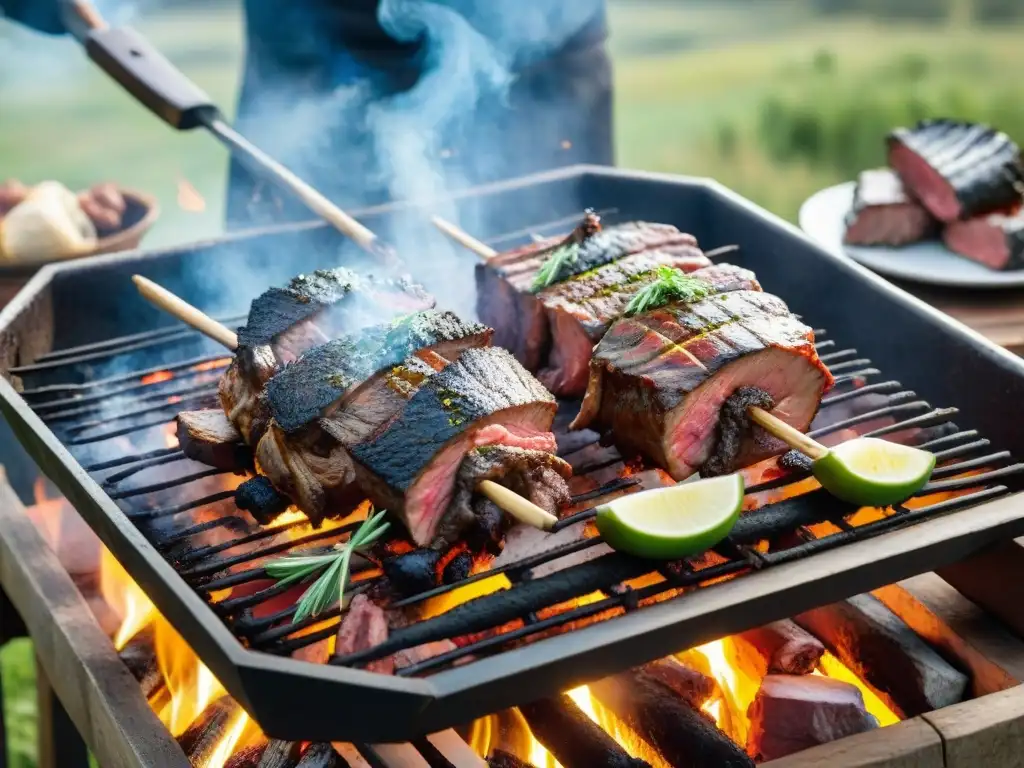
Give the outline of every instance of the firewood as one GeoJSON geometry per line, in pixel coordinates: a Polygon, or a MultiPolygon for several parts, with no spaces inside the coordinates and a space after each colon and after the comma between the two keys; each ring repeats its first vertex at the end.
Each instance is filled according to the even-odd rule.
{"type": "Polygon", "coordinates": [[[533,702],[519,707],[535,738],[566,768],[639,768],[650,765],[644,761],[630,757],[618,743],[583,712],[567,694],[561,694],[554,697],[533,702]]]}
{"type": "Polygon", "coordinates": [[[229,696],[225,695],[209,704],[182,735],[178,737],[178,743],[193,765],[204,765],[207,757],[220,741],[233,714],[238,711],[238,707],[229,696]]]}
{"type": "Polygon", "coordinates": [[[820,638],[841,661],[874,689],[889,706],[905,719],[960,702],[963,698],[970,680],[944,660],[898,617],[871,595],[859,595],[848,600],[808,611],[795,617],[796,622],[820,638]]]}
{"type": "Polygon", "coordinates": [[[590,685],[591,692],[638,736],[658,751],[665,760],[676,768],[705,768],[712,765],[721,768],[753,768],[754,764],[750,757],[721,731],[708,717],[671,692],[646,672],[635,670],[606,678],[590,685]]]}
{"type": "Polygon", "coordinates": [[[329,743],[316,743],[310,745],[303,753],[301,758],[295,768],[344,768],[344,763],[340,757],[329,743]]]}
{"type": "Polygon", "coordinates": [[[157,662],[152,628],[147,628],[131,638],[119,652],[119,656],[131,673],[139,683],[144,697],[149,700],[164,684],[164,679],[157,662]]]}
{"type": "Polygon", "coordinates": [[[804,675],[809,674],[815,669],[824,651],[821,641],[790,620],[782,620],[733,636],[733,644],[737,652],[746,657],[746,663],[756,670],[758,679],[770,673],[778,673],[804,675]]]}
{"type": "Polygon", "coordinates": [[[297,764],[299,757],[299,745],[293,742],[288,742],[277,740],[270,740],[261,756],[257,768],[294,768],[297,764]]]}
{"type": "Polygon", "coordinates": [[[756,760],[767,761],[783,757],[805,749],[879,727],[877,720],[866,711],[861,692],[853,685],[822,676],[804,675],[768,675],[764,680],[747,714],[751,722],[746,751],[756,760]]]}
{"type": "Polygon", "coordinates": [[[524,761],[509,753],[502,750],[494,750],[491,757],[487,759],[488,768],[535,768],[529,763],[524,761]]]}
{"type": "Polygon", "coordinates": [[[714,679],[701,671],[693,668],[672,656],[644,665],[643,670],[653,678],[667,687],[693,707],[699,709],[713,694],[717,686],[714,679]]]}
{"type": "Polygon", "coordinates": [[[223,768],[258,768],[262,754],[266,751],[268,744],[265,742],[260,744],[242,749],[235,752],[224,764],[223,768]]]}

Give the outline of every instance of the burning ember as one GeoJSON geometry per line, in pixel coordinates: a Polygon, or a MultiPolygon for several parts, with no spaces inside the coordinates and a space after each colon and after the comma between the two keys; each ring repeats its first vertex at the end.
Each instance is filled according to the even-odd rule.
{"type": "Polygon", "coordinates": [[[205,200],[192,184],[183,178],[179,178],[177,185],[177,203],[181,209],[188,212],[199,213],[204,211],[206,207],[205,200]]]}

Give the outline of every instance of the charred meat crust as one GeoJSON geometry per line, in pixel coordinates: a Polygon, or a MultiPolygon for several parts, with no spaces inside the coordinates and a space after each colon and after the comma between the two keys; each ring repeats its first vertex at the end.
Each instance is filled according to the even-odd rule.
{"type": "Polygon", "coordinates": [[[180,412],[177,417],[177,434],[179,445],[186,457],[225,470],[238,471],[252,467],[252,450],[243,443],[241,434],[229,420],[222,409],[207,409],[205,410],[180,412]]]}
{"type": "Polygon", "coordinates": [[[743,440],[755,427],[750,420],[749,407],[756,406],[770,412],[776,404],[770,394],[756,387],[740,387],[725,402],[720,410],[717,428],[717,437],[714,452],[701,469],[702,476],[710,477],[723,475],[735,471],[743,440]]]}
{"type": "Polygon", "coordinates": [[[553,418],[556,408],[555,399],[502,348],[489,347],[467,350],[458,360],[425,381],[402,412],[371,441],[351,448],[353,459],[399,494],[404,493],[447,441],[473,427],[478,421],[506,409],[534,404],[550,409],[553,418]]]}
{"type": "Polygon", "coordinates": [[[293,364],[286,366],[266,384],[268,399],[275,421],[286,432],[296,431],[323,414],[325,409],[342,398],[349,389],[381,370],[395,366],[419,350],[474,336],[490,336],[492,330],[478,323],[463,321],[452,312],[427,310],[386,325],[372,327],[361,332],[340,337],[307,352],[293,364]]]}
{"type": "Polygon", "coordinates": [[[983,125],[947,119],[923,120],[912,129],[898,128],[888,138],[890,161],[912,193],[930,209],[933,215],[945,221],[968,218],[980,214],[1007,208],[1019,202],[1024,192],[1024,166],[1018,146],[1005,134],[983,125]],[[901,149],[907,150],[929,166],[948,186],[958,204],[958,210],[938,210],[930,201],[934,199],[926,187],[925,175],[908,166],[908,159],[901,149]]]}
{"type": "Polygon", "coordinates": [[[285,288],[273,287],[252,302],[246,326],[238,329],[238,345],[250,347],[271,344],[275,338],[302,321],[310,319],[326,308],[336,305],[352,293],[361,299],[350,307],[346,304],[346,311],[357,312],[362,309],[375,314],[380,312],[374,294],[387,293],[403,294],[420,308],[432,306],[434,302],[422,289],[407,278],[385,279],[365,278],[346,268],[341,267],[329,270],[318,270],[310,275],[298,275],[285,288]]]}

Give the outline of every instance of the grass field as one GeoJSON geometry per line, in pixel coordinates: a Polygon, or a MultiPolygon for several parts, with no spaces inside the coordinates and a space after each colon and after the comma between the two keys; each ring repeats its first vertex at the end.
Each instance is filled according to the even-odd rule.
{"type": "MultiPolygon", "coordinates": [[[[883,24],[855,18],[828,22],[808,12],[807,0],[692,1],[614,0],[611,5],[612,49],[615,61],[617,153],[620,166],[711,176],[784,216],[794,218],[800,202],[817,189],[849,178],[851,168],[881,161],[882,135],[892,123],[916,111],[991,119],[1024,141],[1024,26],[984,28],[961,24],[942,26],[883,24]]],[[[227,157],[219,145],[203,134],[175,134],[141,108],[89,64],[71,41],[42,39],[0,23],[0,176],[35,182],[53,177],[76,189],[107,178],[157,195],[164,213],[145,243],[154,247],[193,240],[220,232],[227,157]],[[203,213],[187,213],[176,205],[177,182],[185,177],[209,202],[203,213]]],[[[230,112],[236,92],[242,47],[239,11],[219,5],[196,16],[196,10],[143,14],[135,23],[170,58],[230,112]]],[[[30,646],[18,641],[0,653],[4,677],[6,715],[14,768],[33,766],[34,703],[30,646]]]]}

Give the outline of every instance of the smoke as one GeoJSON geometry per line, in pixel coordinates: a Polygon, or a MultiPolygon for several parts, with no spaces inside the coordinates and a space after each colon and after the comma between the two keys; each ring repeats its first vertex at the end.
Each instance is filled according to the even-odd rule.
{"type": "MultiPolygon", "coordinates": [[[[509,93],[517,84],[517,73],[559,50],[601,11],[601,3],[590,0],[556,2],[448,0],[443,4],[421,0],[381,0],[378,11],[379,26],[388,36],[404,45],[407,52],[369,64],[361,52],[339,51],[337,39],[304,35],[301,40],[307,53],[317,54],[316,45],[336,47],[318,55],[331,63],[326,76],[343,84],[322,93],[320,77],[300,81],[251,65],[249,75],[257,83],[242,102],[239,128],[345,208],[390,200],[423,204],[432,213],[457,221],[458,213],[444,198],[483,180],[502,178],[533,170],[530,155],[540,150],[510,127],[509,93]]],[[[430,232],[424,215],[420,222],[408,217],[385,233],[420,280],[438,296],[439,304],[469,315],[474,307],[472,262],[459,250],[430,232]]],[[[464,211],[459,225],[477,235],[486,233],[491,218],[487,210],[464,211]]],[[[547,95],[537,94],[537,120],[559,121],[559,106],[547,95]]],[[[519,93],[518,111],[531,108],[519,93]]],[[[232,195],[252,195],[245,184],[232,195]]]]}

